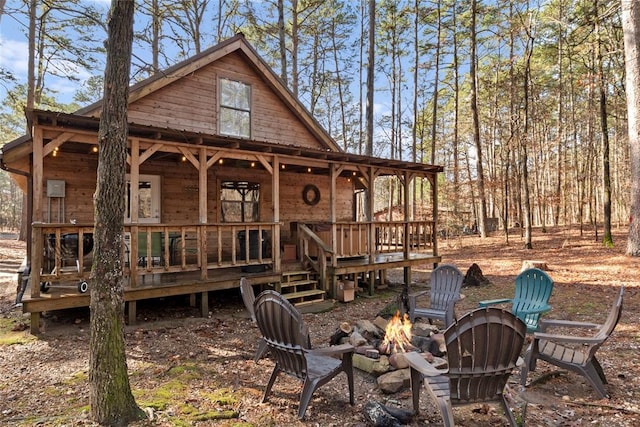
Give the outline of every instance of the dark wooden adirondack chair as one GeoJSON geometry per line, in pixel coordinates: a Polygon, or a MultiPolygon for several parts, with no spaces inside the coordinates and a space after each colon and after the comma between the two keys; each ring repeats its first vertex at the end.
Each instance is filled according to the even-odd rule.
{"type": "Polygon", "coordinates": [[[538,330],[540,316],[552,308],[548,303],[552,293],[554,282],[545,272],[537,268],[531,268],[522,272],[516,277],[515,284],[515,295],[513,299],[498,299],[482,301],[479,303],[480,307],[486,307],[491,305],[507,303],[511,304],[511,311],[527,325],[527,332],[532,333],[538,330]]]}
{"type": "MultiPolygon", "coordinates": [[[[240,280],[240,289],[244,304],[248,311],[250,315],[252,322],[256,323],[256,319],[254,311],[255,294],[253,288],[243,276],[240,280]]],[[[257,346],[256,353],[254,357],[254,361],[256,362],[262,358],[268,350],[268,346],[264,339],[260,338],[257,346]]]]}
{"type": "Polygon", "coordinates": [[[434,368],[418,353],[412,352],[405,355],[410,365],[413,406],[414,412],[419,413],[419,390],[423,382],[432,399],[437,403],[445,426],[454,426],[453,406],[482,402],[497,401],[501,403],[512,427],[517,425],[513,414],[503,393],[506,384],[514,368],[523,346],[526,334],[526,325],[509,311],[494,307],[477,309],[466,314],[448,327],[444,333],[447,350],[448,368],[444,370],[434,368]]]}
{"type": "Polygon", "coordinates": [[[612,333],[621,317],[623,302],[624,287],[621,287],[615,301],[610,310],[605,323],[601,324],[582,322],[544,319],[541,322],[541,332],[536,332],[532,342],[525,356],[525,364],[522,369],[521,376],[521,384],[525,385],[529,371],[534,371],[536,367],[536,361],[540,359],[564,369],[573,371],[585,377],[591,385],[599,398],[608,398],[609,396],[604,387],[607,382],[604,372],[596,357],[596,352],[612,333]],[[547,332],[549,328],[562,328],[564,334],[552,334],[547,332]],[[581,335],[575,330],[592,331],[592,333],[585,335],[581,335]]]}
{"type": "Polygon", "coordinates": [[[409,294],[409,316],[412,323],[417,317],[428,319],[430,323],[433,320],[442,320],[447,328],[453,321],[455,316],[454,310],[455,304],[460,298],[460,291],[464,277],[460,270],[454,266],[449,264],[441,264],[432,271],[430,277],[430,290],[409,294]],[[430,295],[429,307],[418,307],[418,298],[427,293],[428,291],[430,295]]]}
{"type": "Polygon", "coordinates": [[[282,372],[298,378],[304,382],[300,398],[298,417],[303,418],[314,391],[319,387],[325,384],[341,372],[345,372],[348,382],[350,403],[354,405],[354,385],[352,359],[354,351],[354,347],[348,344],[318,349],[310,349],[309,333],[298,310],[285,298],[277,292],[270,290],[266,290],[257,297],[254,306],[254,310],[257,324],[275,362],[275,366],[267,384],[262,402],[266,402],[277,376],[282,372]]]}

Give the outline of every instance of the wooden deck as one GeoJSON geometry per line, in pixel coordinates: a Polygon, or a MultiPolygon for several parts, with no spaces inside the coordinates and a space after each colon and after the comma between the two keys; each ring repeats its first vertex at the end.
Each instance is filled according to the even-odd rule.
{"type": "MultiPolygon", "coordinates": [[[[260,285],[277,289],[283,280],[283,273],[301,268],[300,262],[282,263],[282,271],[246,272],[239,268],[211,270],[206,280],[202,280],[199,272],[152,274],[139,275],[136,288],[125,286],[124,299],[126,303],[126,314],[129,324],[134,324],[136,320],[136,302],[142,300],[183,295],[191,295],[191,305],[198,306],[202,316],[207,316],[209,312],[209,292],[238,288],[240,277],[246,277],[252,285],[260,285]]],[[[369,280],[369,293],[373,295],[376,280],[385,281],[386,270],[398,268],[410,268],[415,265],[430,263],[438,264],[442,257],[419,253],[413,254],[406,260],[402,253],[387,253],[378,255],[371,263],[368,256],[351,257],[339,259],[332,275],[337,280],[343,277],[353,275],[361,275],[369,280]]],[[[47,293],[42,293],[37,297],[29,297],[30,293],[28,289],[22,301],[23,312],[32,314],[56,310],[85,307],[90,306],[90,292],[80,293],[74,283],[51,285],[47,293]]],[[[39,325],[32,325],[32,329],[37,330],[39,325]]],[[[39,315],[31,321],[39,321],[39,315]]]]}

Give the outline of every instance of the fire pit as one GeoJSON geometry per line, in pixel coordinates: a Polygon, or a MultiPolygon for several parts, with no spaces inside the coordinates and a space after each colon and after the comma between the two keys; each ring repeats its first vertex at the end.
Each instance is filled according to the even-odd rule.
{"type": "Polygon", "coordinates": [[[408,365],[402,355],[406,352],[415,351],[421,353],[425,359],[436,366],[446,365],[446,360],[442,359],[445,347],[442,335],[437,327],[426,322],[419,321],[412,324],[407,315],[398,312],[388,320],[379,316],[372,322],[367,320],[359,320],[353,325],[347,322],[343,322],[331,338],[331,345],[347,342],[353,345],[356,349],[353,361],[355,367],[377,377],[378,384],[384,392],[394,393],[409,385],[409,374],[408,365]]]}

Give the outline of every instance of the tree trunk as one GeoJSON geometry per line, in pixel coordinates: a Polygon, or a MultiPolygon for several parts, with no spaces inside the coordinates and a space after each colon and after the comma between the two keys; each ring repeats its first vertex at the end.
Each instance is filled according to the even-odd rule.
{"type": "Polygon", "coordinates": [[[602,141],[603,171],[603,235],[603,244],[608,247],[613,247],[613,239],[611,231],[611,190],[610,167],[609,149],[607,101],[606,90],[606,84],[604,72],[602,49],[602,41],[599,32],[600,31],[598,1],[594,0],[594,15],[593,17],[595,24],[594,30],[597,38],[597,55],[598,77],[599,92],[600,112],[600,118],[602,141]]]}
{"type": "Polygon", "coordinates": [[[368,43],[367,79],[366,84],[367,89],[366,98],[366,144],[365,155],[369,156],[373,156],[373,142],[374,100],[374,83],[375,51],[375,0],[369,0],[369,20],[368,43]]]}
{"type": "Polygon", "coordinates": [[[534,41],[533,31],[531,22],[528,23],[528,36],[526,48],[526,56],[523,93],[524,101],[524,126],[522,138],[521,162],[522,168],[523,209],[524,235],[524,247],[527,249],[532,249],[532,215],[530,199],[528,168],[528,161],[527,146],[529,142],[529,87],[531,60],[533,51],[534,41]]]}
{"type": "Polygon", "coordinates": [[[286,86],[288,87],[287,59],[286,54],[286,45],[284,13],[284,0],[278,0],[278,19],[279,41],[280,60],[281,70],[280,76],[286,86]]]}
{"type": "Polygon", "coordinates": [[[99,151],[97,185],[94,202],[95,222],[93,261],[91,277],[89,367],[91,418],[100,424],[118,426],[143,418],[144,414],[138,407],[131,392],[127,370],[124,335],[124,281],[122,267],[124,257],[123,248],[123,228],[127,133],[127,106],[133,32],[134,2],[113,0],[110,13],[103,104],[98,136],[99,151]]]}
{"type": "Polygon", "coordinates": [[[477,95],[478,90],[477,85],[476,59],[477,53],[476,27],[477,7],[477,0],[473,0],[471,8],[471,23],[470,36],[471,44],[470,67],[471,97],[470,106],[472,114],[473,130],[473,135],[477,153],[477,177],[478,195],[480,204],[480,208],[477,216],[478,220],[478,226],[481,238],[487,237],[486,220],[486,199],[484,185],[484,180],[482,150],[480,135],[478,110],[477,95]]]}
{"type": "Polygon", "coordinates": [[[622,0],[622,23],[624,31],[625,64],[626,76],[626,91],[628,115],[628,134],[630,149],[631,186],[630,195],[631,203],[626,255],[640,257],[640,4],[635,0],[622,0]]]}

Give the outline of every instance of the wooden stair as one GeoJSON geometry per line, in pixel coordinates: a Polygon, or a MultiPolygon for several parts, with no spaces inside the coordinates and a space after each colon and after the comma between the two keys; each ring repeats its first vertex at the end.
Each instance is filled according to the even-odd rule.
{"type": "Polygon", "coordinates": [[[314,273],[304,270],[291,271],[283,272],[281,281],[277,288],[278,291],[293,304],[298,307],[319,303],[324,301],[326,292],[318,288],[318,281],[310,276],[314,273]]]}

